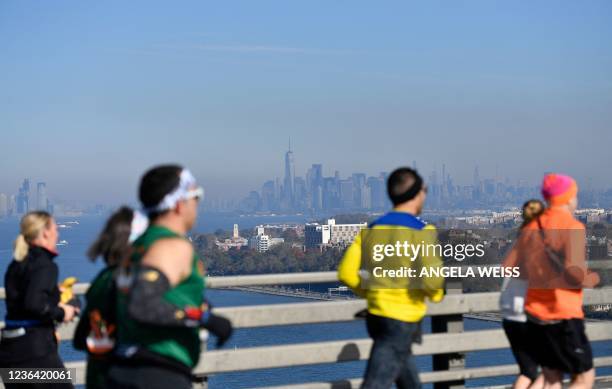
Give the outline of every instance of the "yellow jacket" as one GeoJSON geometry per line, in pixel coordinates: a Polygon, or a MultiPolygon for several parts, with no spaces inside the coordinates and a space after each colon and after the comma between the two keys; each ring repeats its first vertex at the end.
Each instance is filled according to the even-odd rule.
{"type": "MultiPolygon", "coordinates": [[[[425,316],[427,307],[425,301],[426,297],[435,302],[441,301],[444,294],[444,278],[438,277],[384,278],[384,287],[377,287],[368,281],[372,279],[373,265],[386,267],[382,261],[374,263],[371,258],[362,258],[362,247],[371,247],[372,242],[379,244],[394,244],[398,241],[425,245],[438,244],[435,226],[426,224],[418,218],[405,212],[392,211],[381,217],[361,232],[345,253],[338,268],[338,279],[352,289],[354,293],[367,299],[368,311],[372,314],[406,322],[418,322],[425,316]]],[[[421,253],[415,261],[405,260],[400,264],[415,269],[418,275],[420,268],[425,267],[429,268],[442,266],[442,260],[432,252],[421,253]]]]}

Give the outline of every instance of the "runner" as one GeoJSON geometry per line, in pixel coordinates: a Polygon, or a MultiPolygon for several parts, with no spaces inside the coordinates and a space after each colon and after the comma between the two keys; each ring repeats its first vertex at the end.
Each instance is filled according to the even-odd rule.
{"type": "MultiPolygon", "coordinates": [[[[419,219],[426,197],[427,188],[416,171],[409,168],[399,168],[390,175],[387,183],[388,193],[394,206],[393,210],[375,221],[359,235],[347,250],[338,268],[338,278],[359,296],[367,299],[367,308],[366,322],[368,333],[374,342],[368,362],[362,389],[390,388],[394,382],[399,389],[412,389],[422,387],[411,349],[412,342],[420,343],[421,336],[420,323],[426,312],[426,298],[438,303],[443,297],[443,278],[428,278],[411,281],[387,278],[374,281],[371,257],[367,251],[373,241],[377,244],[393,244],[400,241],[433,243],[437,242],[435,228],[419,219]]],[[[414,265],[437,267],[443,264],[438,256],[421,256],[414,265]]],[[[412,267],[412,263],[402,263],[412,267]]]]}
{"type": "MultiPolygon", "coordinates": [[[[0,343],[0,368],[63,368],[64,366],[59,356],[57,340],[55,336],[55,324],[62,322],[70,322],[79,312],[78,308],[68,304],[60,304],[60,292],[58,286],[58,267],[53,259],[58,255],[56,247],[58,239],[57,225],[49,213],[41,211],[29,212],[21,219],[20,232],[15,242],[14,257],[5,274],[6,306],[6,326],[2,331],[2,339],[0,343]]],[[[27,384],[4,384],[6,388],[73,388],[71,383],[57,384],[33,383],[27,384]]]]}
{"type": "Polygon", "coordinates": [[[218,337],[219,347],[231,336],[232,329],[229,320],[211,313],[204,298],[204,274],[203,265],[186,236],[196,222],[198,201],[203,195],[203,190],[196,185],[195,179],[189,171],[177,165],[163,165],[149,170],[142,178],[139,190],[139,197],[151,223],[145,232],[134,242],[129,275],[132,282],[117,281],[117,344],[115,353],[117,358],[109,370],[107,385],[112,388],[149,389],[163,388],[184,389],[192,387],[192,370],[197,364],[201,350],[200,328],[205,327],[218,337]]]}
{"type": "Polygon", "coordinates": [[[88,251],[88,256],[93,262],[99,257],[103,258],[106,266],[91,283],[85,296],[86,306],[73,338],[73,345],[75,349],[87,351],[86,388],[91,389],[102,389],[106,387],[105,379],[108,371],[115,343],[116,327],[114,298],[116,293],[115,282],[121,268],[125,268],[128,264],[129,258],[132,252],[131,243],[142,234],[148,225],[148,219],[141,214],[127,207],[122,207],[110,217],[101,233],[88,251]]]}
{"type": "MultiPolygon", "coordinates": [[[[513,389],[538,389],[543,387],[544,377],[538,371],[538,365],[535,359],[535,351],[533,347],[533,342],[529,335],[526,315],[524,311],[524,302],[528,284],[526,277],[522,278],[506,278],[502,287],[502,292],[500,298],[500,308],[503,318],[502,325],[511,346],[512,352],[520,368],[520,372],[513,385],[513,389]]],[[[523,222],[521,226],[521,230],[544,211],[545,205],[539,200],[529,200],[523,205],[522,212],[523,222]]],[[[515,246],[509,253],[502,266],[507,267],[515,267],[518,261],[515,246]]]]}
{"type": "Polygon", "coordinates": [[[586,237],[584,225],[574,218],[573,213],[576,209],[578,188],[575,180],[568,176],[557,174],[549,174],[544,177],[542,188],[542,194],[548,205],[543,214],[530,223],[524,228],[518,243],[518,256],[521,268],[526,270],[529,281],[525,304],[530,335],[534,343],[536,361],[542,367],[545,380],[544,388],[562,388],[563,374],[569,374],[571,378],[570,388],[592,388],[595,376],[591,347],[585,333],[583,305],[583,287],[593,287],[599,283],[599,276],[595,273],[589,272],[586,265],[586,237]]]}

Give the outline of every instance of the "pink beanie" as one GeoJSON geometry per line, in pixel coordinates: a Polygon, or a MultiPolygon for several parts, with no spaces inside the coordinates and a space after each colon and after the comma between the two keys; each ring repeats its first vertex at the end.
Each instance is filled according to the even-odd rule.
{"type": "Polygon", "coordinates": [[[566,175],[556,174],[547,174],[543,180],[541,192],[544,198],[552,205],[563,205],[569,203],[569,201],[577,195],[578,189],[576,182],[572,177],[566,175]]]}

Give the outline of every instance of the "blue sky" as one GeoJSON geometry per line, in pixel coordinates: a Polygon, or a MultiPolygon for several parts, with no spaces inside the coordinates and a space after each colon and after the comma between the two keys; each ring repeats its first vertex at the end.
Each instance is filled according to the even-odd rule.
{"type": "Polygon", "coordinates": [[[314,162],[324,163],[325,174],[361,171],[372,174],[416,161],[426,175],[443,164],[460,181],[469,181],[475,164],[480,164],[481,175],[499,175],[536,182],[544,171],[561,171],[575,175],[582,184],[611,187],[612,103],[612,3],[608,1],[382,1],[189,1],[173,2],[143,1],[15,1],[0,1],[0,190],[11,194],[25,175],[47,181],[51,193],[67,200],[90,199],[94,202],[133,200],[138,176],[153,163],[176,161],[190,166],[212,196],[239,197],[268,178],[282,175],[283,155],[291,135],[299,175],[314,162]]]}

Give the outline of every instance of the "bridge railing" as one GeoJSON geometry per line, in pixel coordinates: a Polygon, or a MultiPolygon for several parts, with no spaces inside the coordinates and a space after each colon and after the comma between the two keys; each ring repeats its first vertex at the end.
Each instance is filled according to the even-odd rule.
{"type": "MultiPolygon", "coordinates": [[[[363,360],[368,358],[371,345],[371,339],[351,339],[295,344],[289,344],[255,347],[204,351],[194,372],[199,375],[209,375],[242,371],[363,360]]],[[[449,369],[421,373],[421,380],[426,383],[435,383],[436,388],[461,386],[464,380],[518,374],[517,365],[506,365],[466,368],[461,361],[460,353],[507,348],[509,345],[501,329],[458,332],[449,328],[449,332],[433,333],[424,335],[422,344],[414,344],[413,351],[415,355],[445,356],[459,358],[459,363],[451,364],[449,369]]],[[[366,307],[364,300],[325,301],[215,308],[216,312],[230,318],[235,328],[246,328],[288,325],[304,325],[316,323],[342,322],[355,320],[355,314],[366,307]]],[[[432,316],[432,321],[450,319],[451,323],[463,314],[475,314],[498,311],[499,293],[448,294],[442,302],[428,305],[428,315],[432,316]]],[[[336,272],[315,272],[309,273],[276,274],[220,277],[208,277],[207,284],[211,289],[238,286],[270,285],[331,282],[336,281],[336,272]]],[[[589,321],[586,326],[587,335],[592,342],[612,340],[612,326],[609,321],[589,321]]],[[[302,389],[307,388],[347,388],[358,387],[360,379],[356,377],[348,377],[340,382],[314,382],[292,385],[283,385],[284,388],[302,389]]],[[[612,302],[612,287],[585,291],[585,305],[607,304],[612,302]]],[[[81,385],[85,380],[85,361],[66,362],[67,367],[77,368],[76,382],[81,385]]],[[[76,326],[74,322],[59,327],[59,334],[62,341],[71,340],[76,326]]],[[[596,367],[612,366],[612,356],[594,358],[596,367]]],[[[88,284],[77,284],[75,290],[79,294],[86,292],[88,284]]],[[[0,289],[0,299],[4,298],[4,289],[0,289]]]]}

